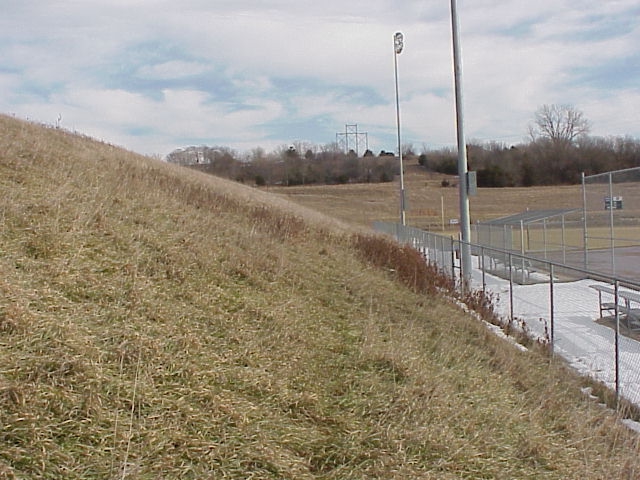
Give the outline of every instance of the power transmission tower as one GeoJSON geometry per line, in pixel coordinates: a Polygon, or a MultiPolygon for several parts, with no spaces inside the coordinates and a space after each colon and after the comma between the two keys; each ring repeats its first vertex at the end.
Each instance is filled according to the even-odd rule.
{"type": "Polygon", "coordinates": [[[358,132],[358,124],[346,124],[344,133],[336,133],[336,143],[340,149],[341,149],[347,154],[352,150],[357,154],[355,155],[360,156],[360,147],[364,144],[365,151],[368,150],[368,132],[358,132]]]}

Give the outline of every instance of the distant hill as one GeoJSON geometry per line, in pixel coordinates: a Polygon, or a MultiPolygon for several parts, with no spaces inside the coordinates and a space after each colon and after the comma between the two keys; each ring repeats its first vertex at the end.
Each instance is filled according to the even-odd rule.
{"type": "Polygon", "coordinates": [[[268,193],[174,165],[159,162],[81,136],[0,115],[0,478],[131,479],[184,478],[338,479],[351,478],[553,478],[557,479],[640,478],[638,440],[608,412],[580,394],[581,381],[537,351],[522,353],[489,332],[482,324],[437,293],[437,277],[414,252],[268,193]]]}

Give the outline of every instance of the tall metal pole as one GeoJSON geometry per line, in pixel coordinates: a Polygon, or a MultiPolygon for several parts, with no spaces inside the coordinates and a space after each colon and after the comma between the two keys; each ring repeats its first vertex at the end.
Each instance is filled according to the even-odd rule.
{"type": "Polygon", "coordinates": [[[458,158],[459,193],[461,240],[461,260],[464,283],[470,287],[472,267],[470,249],[470,220],[469,209],[467,167],[467,156],[464,129],[463,97],[462,90],[462,66],[459,37],[458,32],[459,29],[456,5],[456,0],[451,0],[451,10],[455,85],[458,158]]]}
{"type": "Polygon", "coordinates": [[[397,58],[403,49],[403,35],[400,31],[394,34],[394,62],[395,82],[396,104],[396,116],[397,130],[398,148],[400,164],[400,217],[402,225],[406,225],[405,204],[404,174],[403,163],[403,157],[401,145],[401,136],[400,115],[399,98],[398,75],[398,63],[397,58]]]}

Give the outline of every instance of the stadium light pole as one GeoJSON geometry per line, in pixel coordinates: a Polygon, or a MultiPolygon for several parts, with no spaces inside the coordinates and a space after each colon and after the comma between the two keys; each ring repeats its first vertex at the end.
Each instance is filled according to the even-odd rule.
{"type": "Polygon", "coordinates": [[[463,283],[466,287],[470,287],[472,268],[470,246],[470,223],[468,189],[468,176],[467,155],[464,131],[463,97],[462,90],[462,66],[459,37],[458,32],[459,28],[456,4],[456,0],[451,0],[451,11],[454,69],[455,88],[458,155],[459,198],[461,238],[462,242],[460,248],[463,283]]]}
{"type": "Polygon", "coordinates": [[[403,157],[401,145],[401,137],[400,114],[399,98],[398,75],[398,65],[397,56],[403,51],[404,43],[403,34],[397,31],[394,35],[394,62],[395,84],[396,108],[397,137],[398,141],[398,147],[400,166],[400,218],[402,226],[406,225],[405,202],[404,176],[403,165],[403,157]]]}

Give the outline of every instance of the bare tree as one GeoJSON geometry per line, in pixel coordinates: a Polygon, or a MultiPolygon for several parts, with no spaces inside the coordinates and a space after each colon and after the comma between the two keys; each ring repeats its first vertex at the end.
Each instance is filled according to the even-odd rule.
{"type": "Polygon", "coordinates": [[[545,104],[536,111],[534,115],[534,123],[529,126],[529,131],[532,141],[542,138],[550,140],[553,144],[573,144],[575,140],[581,136],[588,134],[590,130],[590,123],[584,116],[583,112],[576,109],[571,105],[547,105],[545,104]]]}

